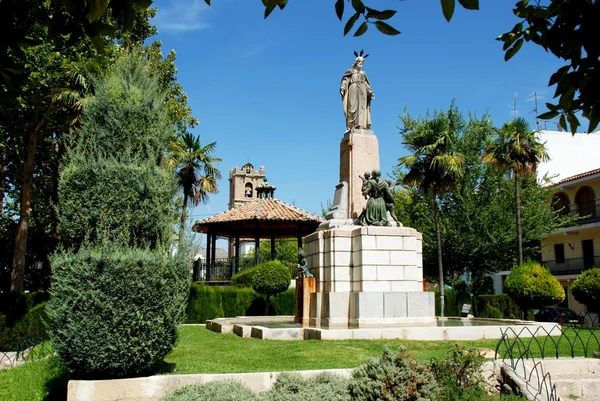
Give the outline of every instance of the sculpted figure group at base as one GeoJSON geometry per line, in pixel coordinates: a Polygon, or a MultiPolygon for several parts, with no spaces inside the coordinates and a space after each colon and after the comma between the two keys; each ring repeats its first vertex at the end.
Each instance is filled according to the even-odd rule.
{"type": "Polygon", "coordinates": [[[372,90],[366,74],[362,69],[364,61],[368,54],[363,56],[363,49],[360,53],[354,52],[356,58],[351,68],[346,71],[342,78],[340,90],[342,98],[343,108],[346,119],[346,133],[354,128],[363,129],[370,129],[371,125],[370,104],[375,95],[372,90]]]}
{"type": "Polygon", "coordinates": [[[371,172],[366,172],[360,177],[363,182],[361,190],[363,195],[367,200],[367,206],[359,217],[359,221],[361,225],[382,226],[392,226],[391,222],[387,219],[387,212],[389,212],[392,219],[399,224],[394,211],[395,207],[394,194],[393,192],[394,184],[391,180],[380,180],[381,173],[377,168],[371,172]]]}

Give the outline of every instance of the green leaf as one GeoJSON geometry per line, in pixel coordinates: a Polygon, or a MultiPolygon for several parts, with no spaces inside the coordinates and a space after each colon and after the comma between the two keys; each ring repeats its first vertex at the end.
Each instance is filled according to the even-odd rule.
{"type": "Polygon", "coordinates": [[[360,15],[357,11],[352,17],[350,17],[345,25],[344,30],[344,37],[352,28],[360,15]]]}
{"type": "Polygon", "coordinates": [[[539,120],[540,119],[545,120],[549,120],[557,117],[560,113],[559,111],[549,111],[538,115],[539,120]]]}
{"type": "Polygon", "coordinates": [[[399,31],[388,24],[382,21],[375,21],[374,23],[377,29],[384,34],[392,36],[400,34],[400,31],[399,31]]]}
{"type": "Polygon", "coordinates": [[[288,2],[288,0],[279,0],[278,5],[280,10],[283,10],[287,4],[288,2]]]}
{"type": "Polygon", "coordinates": [[[453,15],[455,7],[455,0],[441,0],[441,3],[443,14],[445,18],[449,23],[453,15]]]}
{"type": "Polygon", "coordinates": [[[559,119],[559,124],[561,128],[567,130],[567,125],[565,116],[563,113],[559,119]]]}
{"type": "Polygon", "coordinates": [[[588,117],[590,122],[589,123],[589,124],[587,132],[590,133],[594,131],[598,125],[600,121],[600,115],[596,113],[595,113],[591,115],[593,116],[588,117]]]}
{"type": "Polygon", "coordinates": [[[389,10],[379,11],[367,8],[368,12],[366,16],[367,18],[371,18],[379,20],[386,20],[392,17],[396,14],[397,10],[389,10]]]}
{"type": "Polygon", "coordinates": [[[577,129],[580,125],[580,123],[578,119],[574,113],[569,113],[568,116],[567,116],[571,131],[572,134],[575,134],[577,131],[577,129]]]}
{"type": "Polygon", "coordinates": [[[204,0],[207,5],[211,6],[211,0],[204,0]]]}
{"type": "Polygon", "coordinates": [[[363,22],[359,27],[354,34],[355,38],[356,37],[363,35],[366,32],[368,28],[368,24],[367,22],[363,22]]]}
{"type": "MultiPolygon", "coordinates": [[[[87,16],[88,21],[92,22],[97,21],[100,19],[107,9],[109,4],[109,0],[92,0],[88,1],[89,7],[88,11],[87,16]]],[[[129,4],[129,8],[133,5],[129,4]]]]}
{"type": "Polygon", "coordinates": [[[509,49],[506,51],[504,59],[507,61],[511,59],[520,49],[524,41],[523,37],[522,39],[517,40],[515,44],[509,49]]]}
{"type": "Polygon", "coordinates": [[[464,8],[470,10],[479,10],[479,0],[458,0],[459,2],[463,7],[464,8]]]}
{"type": "Polygon", "coordinates": [[[271,13],[277,5],[278,4],[277,0],[262,0],[262,2],[265,8],[264,18],[266,19],[271,13]]]}
{"type": "Polygon", "coordinates": [[[344,9],[344,0],[337,0],[335,4],[335,8],[336,14],[339,20],[342,21],[344,9]]]}
{"type": "Polygon", "coordinates": [[[570,67],[569,65],[562,67],[555,72],[550,78],[548,86],[551,86],[555,84],[560,81],[565,74],[569,71],[570,67]]]}
{"type": "Polygon", "coordinates": [[[352,0],[352,6],[356,11],[356,12],[361,14],[365,13],[365,7],[362,1],[360,0],[352,0]]]}

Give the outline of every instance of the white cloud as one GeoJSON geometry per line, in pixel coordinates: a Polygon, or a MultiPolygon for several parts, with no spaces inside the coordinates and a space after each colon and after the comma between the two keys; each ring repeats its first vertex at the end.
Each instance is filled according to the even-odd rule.
{"type": "Polygon", "coordinates": [[[205,29],[211,25],[204,21],[204,15],[209,8],[203,0],[178,0],[176,1],[163,1],[158,4],[157,14],[154,21],[160,31],[169,31],[180,32],[205,29]]]}

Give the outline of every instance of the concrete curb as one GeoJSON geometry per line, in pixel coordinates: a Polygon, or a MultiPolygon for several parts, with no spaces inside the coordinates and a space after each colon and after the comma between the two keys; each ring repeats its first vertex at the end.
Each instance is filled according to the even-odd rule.
{"type": "MultiPolygon", "coordinates": [[[[282,372],[259,372],[255,373],[213,374],[164,375],[125,379],[88,381],[78,380],[69,380],[68,387],[67,401],[157,401],[168,392],[177,388],[193,384],[201,384],[213,381],[226,380],[232,380],[241,382],[256,392],[267,391],[277,379],[282,372]]],[[[293,371],[304,377],[311,377],[323,372],[331,373],[349,377],[354,369],[332,369],[330,370],[315,370],[293,371]]]]}

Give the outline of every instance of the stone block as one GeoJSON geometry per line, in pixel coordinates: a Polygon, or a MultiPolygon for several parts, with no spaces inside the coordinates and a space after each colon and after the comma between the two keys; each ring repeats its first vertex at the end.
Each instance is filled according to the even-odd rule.
{"type": "Polygon", "coordinates": [[[414,266],[405,266],[404,269],[404,280],[415,281],[419,281],[423,279],[423,273],[422,268],[419,268],[413,265],[414,266]]]}
{"type": "Polygon", "coordinates": [[[352,290],[352,282],[348,281],[335,281],[333,284],[333,292],[351,292],[352,290]]]}
{"type": "Polygon", "coordinates": [[[351,285],[352,291],[353,292],[361,292],[362,290],[362,281],[352,281],[352,287],[351,285]]]}
{"type": "Polygon", "coordinates": [[[417,253],[422,254],[422,239],[418,238],[417,237],[416,244],[416,249],[417,253]]]}
{"type": "Polygon", "coordinates": [[[403,250],[410,251],[416,251],[417,249],[417,238],[413,236],[405,236],[407,237],[403,237],[403,250]]]}
{"type": "Polygon", "coordinates": [[[393,292],[413,292],[422,291],[422,287],[419,287],[418,282],[416,281],[392,281],[390,287],[390,291],[393,292]]]}
{"type": "Polygon", "coordinates": [[[373,250],[377,249],[376,239],[375,236],[359,235],[351,238],[352,248],[353,251],[368,250],[373,250]]]}
{"type": "Polygon", "coordinates": [[[352,240],[350,237],[346,236],[337,236],[333,238],[333,250],[337,252],[338,251],[345,251],[350,252],[352,247],[352,240]]]}
{"type": "Polygon", "coordinates": [[[360,265],[352,268],[352,274],[353,272],[352,281],[362,280],[366,280],[373,281],[377,280],[377,266],[360,265]]]}
{"type": "Polygon", "coordinates": [[[324,294],[321,307],[321,320],[326,319],[345,319],[347,323],[349,312],[349,300],[350,292],[330,292],[324,294]]]}
{"type": "Polygon", "coordinates": [[[390,251],[368,250],[363,250],[361,253],[361,261],[362,265],[390,265],[390,251]]]}
{"type": "Polygon", "coordinates": [[[384,236],[380,235],[376,236],[376,240],[377,250],[403,250],[403,237],[393,236],[384,236]]]}
{"type": "Polygon", "coordinates": [[[339,266],[332,268],[333,275],[333,280],[338,281],[351,281],[350,267],[348,266],[339,266]]]}
{"type": "Polygon", "coordinates": [[[408,316],[407,309],[407,298],[406,293],[402,292],[391,292],[389,293],[384,293],[384,318],[403,318],[408,316]]]}
{"type": "Polygon", "coordinates": [[[404,266],[392,266],[386,265],[388,266],[377,266],[376,269],[377,273],[376,278],[378,280],[390,280],[399,281],[404,280],[404,266]]]}
{"type": "Polygon", "coordinates": [[[366,292],[358,292],[356,293],[350,293],[350,319],[357,319],[364,318],[379,319],[383,318],[383,292],[374,292],[370,293],[366,292]]]}
{"type": "Polygon", "coordinates": [[[430,301],[434,299],[429,295],[434,293],[422,292],[406,292],[407,302],[407,313],[408,317],[428,317],[432,316],[431,313],[430,301]]]}
{"type": "Polygon", "coordinates": [[[310,315],[311,319],[313,318],[320,319],[321,313],[321,307],[322,303],[323,293],[317,292],[313,293],[311,293],[310,297],[310,315]]]}
{"type": "Polygon", "coordinates": [[[415,251],[409,251],[404,250],[400,251],[390,251],[390,263],[396,265],[403,265],[405,266],[416,265],[417,255],[415,251]]]}
{"type": "Polygon", "coordinates": [[[332,265],[335,266],[347,266],[349,267],[351,263],[351,252],[347,251],[340,251],[336,250],[333,254],[333,261],[332,265]]]}
{"type": "Polygon", "coordinates": [[[369,281],[363,280],[362,285],[362,291],[365,292],[388,292],[392,291],[391,285],[391,281],[369,281]]]}

